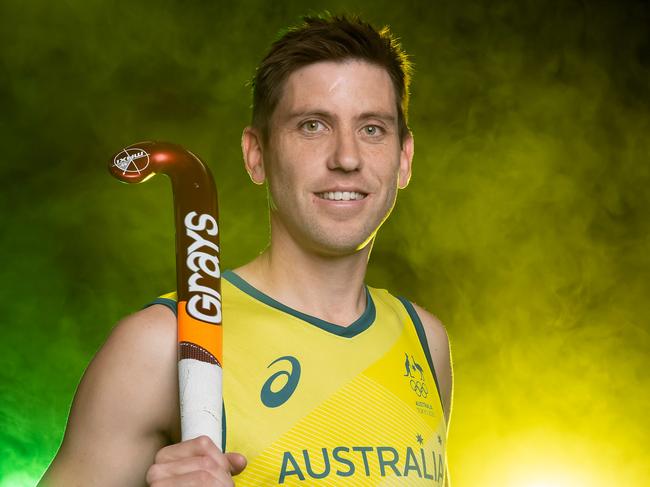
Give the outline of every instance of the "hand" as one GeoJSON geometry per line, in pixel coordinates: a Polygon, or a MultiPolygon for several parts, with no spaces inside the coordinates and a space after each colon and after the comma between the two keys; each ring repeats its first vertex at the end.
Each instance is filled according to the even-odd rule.
{"type": "Polygon", "coordinates": [[[146,483],[152,487],[172,487],[177,486],[190,487],[194,486],[207,487],[235,487],[232,477],[242,472],[246,466],[246,458],[238,453],[222,453],[208,436],[202,436],[197,438],[165,447],[159,450],[155,457],[155,462],[148,470],[146,476],[146,483]]]}

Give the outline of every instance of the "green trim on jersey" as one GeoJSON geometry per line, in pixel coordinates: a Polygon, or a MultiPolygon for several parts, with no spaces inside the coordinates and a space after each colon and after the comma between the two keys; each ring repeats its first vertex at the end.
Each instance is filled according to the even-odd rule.
{"type": "Polygon", "coordinates": [[[428,363],[435,382],[438,394],[437,394],[444,412],[444,406],[442,403],[442,398],[439,384],[436,372],[433,363],[424,327],[417,312],[410,301],[403,297],[397,295],[397,297],[402,303],[406,309],[414,324],[428,363]]]}
{"type": "Polygon", "coordinates": [[[154,300],[146,305],[144,308],[148,307],[155,304],[161,304],[167,307],[177,316],[177,301],[169,298],[159,297],[154,300]]]}
{"type": "MultiPolygon", "coordinates": [[[[348,333],[344,331],[348,328],[339,326],[297,311],[277,301],[256,289],[232,271],[226,270],[222,275],[226,280],[254,298],[270,306],[290,314],[313,324],[318,327],[337,335],[345,337],[353,337],[365,330],[373,323],[376,315],[375,305],[366,286],[367,303],[365,312],[350,328],[357,327],[348,333]]],[[[402,296],[396,297],[404,306],[413,323],[420,341],[436,385],[439,400],[444,411],[441,391],[422,322],[411,302],[402,296]]],[[[173,299],[164,297],[159,297],[144,307],[156,304],[162,304],[170,309],[177,316],[177,301],[173,299]]]]}
{"type": "Polygon", "coordinates": [[[366,294],[366,308],[364,312],[357,320],[347,327],[334,324],[310,315],[300,312],[281,303],[260,291],[231,270],[228,270],[222,273],[222,277],[245,293],[257,300],[267,305],[296,317],[328,332],[343,337],[350,338],[358,335],[369,328],[374,323],[376,316],[376,310],[375,305],[367,286],[364,286],[366,294]]]}

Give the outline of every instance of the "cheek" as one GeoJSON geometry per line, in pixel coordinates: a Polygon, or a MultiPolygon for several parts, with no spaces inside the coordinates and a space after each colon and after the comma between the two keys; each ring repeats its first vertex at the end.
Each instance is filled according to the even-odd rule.
{"type": "Polygon", "coordinates": [[[366,163],[371,164],[383,176],[397,172],[400,162],[400,152],[399,147],[392,143],[388,143],[384,144],[368,144],[363,149],[363,156],[366,163]]]}
{"type": "Polygon", "coordinates": [[[397,187],[399,176],[399,160],[392,158],[384,153],[383,155],[379,155],[374,159],[369,159],[370,163],[374,166],[373,174],[377,181],[386,188],[392,188],[393,186],[397,187]]]}
{"type": "Polygon", "coordinates": [[[276,155],[274,161],[273,170],[275,171],[274,178],[279,186],[289,187],[299,184],[300,186],[309,185],[309,181],[312,180],[320,168],[325,167],[322,156],[325,152],[322,148],[303,142],[293,142],[295,143],[285,145],[276,155]]]}

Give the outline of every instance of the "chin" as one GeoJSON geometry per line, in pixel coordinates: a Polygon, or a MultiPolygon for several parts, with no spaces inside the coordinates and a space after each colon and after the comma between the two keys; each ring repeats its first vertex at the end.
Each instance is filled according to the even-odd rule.
{"type": "Polygon", "coordinates": [[[319,254],[332,257],[338,257],[350,255],[363,251],[366,247],[372,243],[375,234],[353,238],[348,235],[344,237],[336,238],[320,238],[313,241],[314,242],[313,249],[319,254]]]}

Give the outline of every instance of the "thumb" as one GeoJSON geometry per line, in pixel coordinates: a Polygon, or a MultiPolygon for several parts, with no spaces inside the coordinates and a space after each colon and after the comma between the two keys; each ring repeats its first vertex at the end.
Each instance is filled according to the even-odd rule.
{"type": "Polygon", "coordinates": [[[247,460],[245,456],[239,453],[233,452],[229,452],[225,454],[231,466],[231,475],[237,475],[243,471],[247,464],[247,460]]]}

